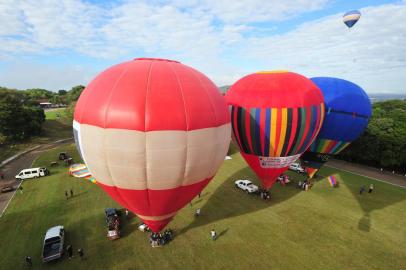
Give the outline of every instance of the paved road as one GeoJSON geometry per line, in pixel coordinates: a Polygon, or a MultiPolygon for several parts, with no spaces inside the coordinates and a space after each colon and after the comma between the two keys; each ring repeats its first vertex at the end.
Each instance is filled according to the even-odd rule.
{"type": "MultiPolygon", "coordinates": [[[[20,183],[21,182],[14,179],[15,175],[17,175],[21,170],[26,168],[30,168],[35,159],[42,153],[48,150],[59,146],[64,144],[71,143],[73,140],[68,140],[70,141],[56,142],[52,143],[43,145],[36,149],[26,154],[25,154],[10,162],[1,168],[0,169],[4,175],[4,179],[0,180],[0,188],[1,188],[7,185],[12,185],[17,188],[20,183]]],[[[12,197],[15,192],[9,192],[7,193],[0,193],[0,216],[2,215],[3,211],[12,197]]]]}
{"type": "Polygon", "coordinates": [[[381,181],[405,188],[406,188],[406,176],[395,174],[390,173],[392,172],[385,171],[381,172],[380,170],[376,168],[358,164],[347,162],[342,160],[330,159],[326,165],[327,166],[343,170],[346,170],[359,175],[365,176],[381,181]]]}

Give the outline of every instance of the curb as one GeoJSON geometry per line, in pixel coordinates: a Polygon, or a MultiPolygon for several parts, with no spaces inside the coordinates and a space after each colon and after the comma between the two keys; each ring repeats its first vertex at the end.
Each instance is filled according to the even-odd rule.
{"type": "MultiPolygon", "coordinates": [[[[45,144],[41,144],[19,153],[5,160],[0,163],[0,168],[12,161],[23,155],[28,153],[39,148],[40,147],[44,145],[45,144]]],[[[58,143],[66,141],[73,139],[73,137],[69,138],[58,140],[50,143],[58,143]]]]}

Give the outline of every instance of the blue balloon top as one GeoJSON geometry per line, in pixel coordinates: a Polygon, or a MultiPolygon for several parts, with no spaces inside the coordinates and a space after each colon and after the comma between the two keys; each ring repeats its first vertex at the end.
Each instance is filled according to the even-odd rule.
{"type": "Polygon", "coordinates": [[[371,116],[371,104],[368,96],[362,88],[352,82],[341,79],[328,77],[316,77],[311,79],[321,90],[324,96],[325,106],[326,113],[322,128],[317,138],[349,142],[354,140],[359,137],[366,127],[371,116]]]}

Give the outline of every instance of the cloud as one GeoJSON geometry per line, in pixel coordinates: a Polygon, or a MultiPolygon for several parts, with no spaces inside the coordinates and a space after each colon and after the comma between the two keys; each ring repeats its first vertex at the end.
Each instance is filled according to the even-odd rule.
{"type": "Polygon", "coordinates": [[[321,75],[342,77],[359,83],[371,92],[382,91],[387,91],[391,88],[400,91],[406,84],[406,53],[404,49],[406,42],[406,34],[404,30],[406,19],[406,5],[385,5],[360,9],[363,14],[360,21],[350,30],[342,25],[340,13],[319,20],[303,24],[293,31],[284,34],[262,38],[251,38],[246,41],[246,45],[243,50],[239,51],[239,55],[244,55],[246,61],[255,61],[259,67],[271,69],[285,68],[299,72],[309,76],[317,76],[321,75]]]}
{"type": "Polygon", "coordinates": [[[241,0],[237,1],[231,0],[224,0],[220,1],[216,0],[209,0],[205,2],[207,10],[221,20],[228,23],[243,23],[254,22],[275,21],[279,21],[294,17],[300,14],[320,9],[324,7],[331,1],[325,0],[315,0],[311,1],[305,0],[294,0],[286,1],[270,0],[266,1],[260,0],[241,0]]]}
{"type": "Polygon", "coordinates": [[[70,90],[73,86],[81,84],[87,84],[98,72],[90,67],[66,65],[57,66],[31,63],[29,64],[25,63],[23,64],[15,64],[8,66],[6,70],[0,70],[0,86],[19,89],[38,88],[42,88],[54,91],[62,89],[70,90]]]}
{"type": "Polygon", "coordinates": [[[349,31],[342,23],[342,14],[336,14],[299,25],[293,30],[277,35],[272,33],[279,21],[292,19],[302,14],[322,9],[333,1],[323,0],[262,1],[258,0],[224,1],[173,0],[129,1],[106,2],[102,4],[81,0],[11,0],[0,2],[0,60],[4,60],[0,67],[6,67],[6,72],[0,75],[0,84],[27,85],[32,82],[32,87],[47,85],[53,89],[62,87],[71,80],[73,85],[87,82],[89,76],[95,72],[93,67],[83,65],[82,61],[103,61],[106,67],[115,62],[142,56],[159,57],[175,59],[199,69],[220,85],[232,83],[243,75],[257,70],[286,68],[309,76],[324,75],[343,77],[358,83],[370,91],[404,91],[406,58],[404,48],[406,44],[404,28],[406,19],[406,2],[364,8],[362,18],[356,26],[349,31]],[[56,68],[52,65],[39,66],[27,60],[32,56],[48,59],[61,55],[77,59],[82,71],[76,72],[77,67],[71,64],[56,68]],[[65,72],[73,79],[61,78],[62,83],[40,74],[39,67],[53,74],[65,72]],[[21,66],[20,81],[8,70],[15,70],[21,66]],[[44,78],[45,84],[35,78],[44,78]]]}

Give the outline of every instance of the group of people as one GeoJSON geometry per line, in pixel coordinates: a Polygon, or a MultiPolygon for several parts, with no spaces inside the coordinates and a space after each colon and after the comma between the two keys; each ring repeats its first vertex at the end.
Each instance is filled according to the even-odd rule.
{"type": "Polygon", "coordinates": [[[282,176],[278,177],[278,180],[281,185],[284,186],[289,183],[290,183],[289,177],[286,175],[280,175],[282,176]]]}
{"type": "Polygon", "coordinates": [[[298,183],[298,188],[299,188],[306,191],[310,189],[308,188],[311,188],[311,182],[307,179],[302,182],[300,180],[298,183]]]}
{"type": "MultiPolygon", "coordinates": [[[[68,258],[71,259],[74,257],[73,254],[73,250],[72,245],[68,245],[66,248],[66,251],[68,255],[68,258]]],[[[77,251],[80,258],[83,259],[84,255],[84,251],[83,248],[79,248],[77,251]]]]}
{"type": "Polygon", "coordinates": [[[264,189],[260,191],[260,197],[265,200],[269,199],[270,197],[270,192],[264,189]]]}
{"type": "MultiPolygon", "coordinates": [[[[360,188],[359,194],[362,195],[363,193],[366,189],[364,185],[363,184],[360,188]]],[[[372,184],[370,184],[368,191],[368,193],[372,193],[374,189],[374,185],[372,184]]]]}
{"type": "Polygon", "coordinates": [[[167,229],[162,233],[158,233],[152,232],[150,236],[150,243],[152,247],[155,247],[162,246],[170,242],[173,238],[173,232],[171,229],[167,229]]]}

